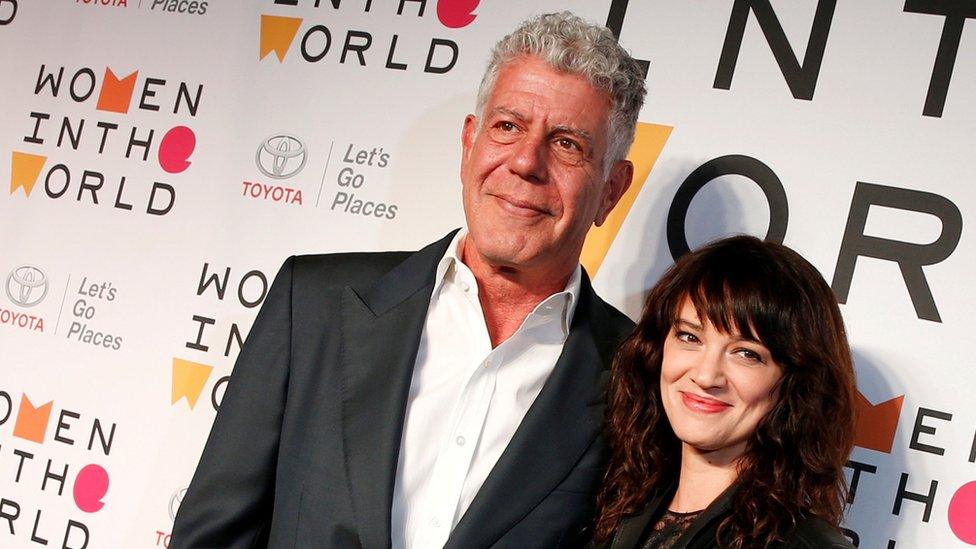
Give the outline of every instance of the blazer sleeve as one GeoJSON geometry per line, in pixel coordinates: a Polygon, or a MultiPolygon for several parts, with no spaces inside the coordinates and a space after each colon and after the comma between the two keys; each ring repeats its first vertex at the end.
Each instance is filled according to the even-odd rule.
{"type": "Polygon", "coordinates": [[[785,546],[789,548],[804,549],[854,549],[854,545],[835,528],[819,518],[809,517],[798,523],[791,537],[786,540],[785,546]]]}
{"type": "Polygon", "coordinates": [[[171,549],[196,548],[246,548],[266,545],[271,521],[278,448],[287,392],[291,354],[292,316],[292,283],[295,257],[290,257],[284,262],[252,327],[236,363],[200,461],[176,517],[170,544],[171,549]]]}

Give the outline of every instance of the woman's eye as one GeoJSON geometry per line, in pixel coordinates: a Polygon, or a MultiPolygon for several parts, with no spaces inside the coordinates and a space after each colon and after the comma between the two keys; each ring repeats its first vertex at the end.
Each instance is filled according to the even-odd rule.
{"type": "Polygon", "coordinates": [[[755,351],[748,349],[740,349],[735,352],[747,360],[751,362],[763,362],[763,358],[761,354],[755,351]]]}
{"type": "Polygon", "coordinates": [[[699,343],[699,338],[693,334],[688,332],[680,331],[676,333],[676,337],[681,341],[688,343],[699,343]]]}

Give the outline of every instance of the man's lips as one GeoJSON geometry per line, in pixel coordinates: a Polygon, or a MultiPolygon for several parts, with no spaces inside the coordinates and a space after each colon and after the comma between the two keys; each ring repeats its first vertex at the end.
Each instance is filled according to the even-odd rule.
{"type": "Polygon", "coordinates": [[[508,195],[502,194],[490,194],[498,200],[502,208],[515,215],[526,217],[533,217],[541,215],[552,215],[548,209],[538,204],[508,195]]]}
{"type": "Polygon", "coordinates": [[[694,411],[704,413],[716,413],[721,412],[731,407],[731,405],[722,401],[708,397],[699,396],[689,392],[681,391],[680,393],[685,406],[694,411]]]}

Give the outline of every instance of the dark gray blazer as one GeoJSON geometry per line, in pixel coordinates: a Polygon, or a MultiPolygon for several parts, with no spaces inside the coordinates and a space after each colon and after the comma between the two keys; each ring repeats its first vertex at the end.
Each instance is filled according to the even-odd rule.
{"type": "MultiPolygon", "coordinates": [[[[391,505],[406,399],[437,266],[454,233],[417,252],[361,253],[292,257],[284,263],[241,351],[201,459],[179,511],[171,538],[171,548],[289,547],[379,548],[390,546],[391,505]]],[[[604,410],[603,392],[614,347],[634,324],[595,295],[585,275],[570,333],[552,374],[447,543],[448,548],[576,546],[593,516],[593,495],[602,476],[606,450],[601,435],[604,410]]]]}
{"type": "MultiPolygon", "coordinates": [[[[696,518],[688,529],[677,541],[672,549],[713,549],[728,545],[718,543],[718,528],[721,522],[731,511],[731,502],[737,486],[733,485],[722,494],[696,518]]],[[[645,508],[638,514],[625,518],[609,543],[602,547],[609,549],[640,549],[645,539],[645,534],[653,525],[651,524],[671,501],[675,486],[671,486],[650,499],[645,508]]],[[[777,549],[853,549],[853,545],[836,530],[819,518],[808,518],[799,522],[793,530],[787,534],[782,542],[772,545],[777,549]]]]}

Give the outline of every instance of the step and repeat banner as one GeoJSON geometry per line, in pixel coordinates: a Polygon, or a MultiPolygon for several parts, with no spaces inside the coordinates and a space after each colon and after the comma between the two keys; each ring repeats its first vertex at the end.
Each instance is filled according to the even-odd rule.
{"type": "Polygon", "coordinates": [[[587,240],[584,262],[599,292],[633,318],[639,315],[643,295],[679,253],[722,235],[745,232],[784,242],[809,258],[832,284],[848,324],[860,385],[858,440],[847,471],[852,490],[847,533],[863,548],[976,546],[976,361],[973,357],[976,259],[965,221],[976,212],[976,4],[968,0],[717,0],[708,2],[553,0],[522,2],[474,0],[0,0],[0,456],[0,547],[168,547],[172,521],[193,471],[241,347],[279,264],[290,254],[362,250],[417,249],[463,223],[458,174],[462,120],[470,112],[491,45],[529,15],[566,9],[611,27],[634,56],[647,63],[649,92],[631,157],[637,168],[633,187],[612,218],[587,240]]]}

